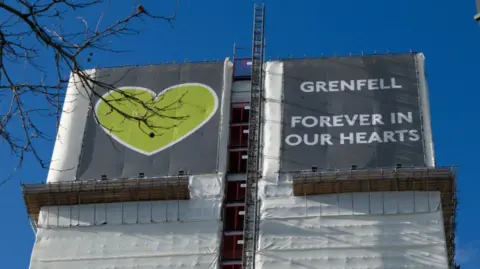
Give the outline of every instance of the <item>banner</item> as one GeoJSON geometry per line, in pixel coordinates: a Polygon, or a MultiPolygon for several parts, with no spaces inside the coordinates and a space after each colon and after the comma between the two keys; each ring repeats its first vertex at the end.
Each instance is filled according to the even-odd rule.
{"type": "Polygon", "coordinates": [[[341,169],[355,166],[359,168],[390,167],[400,164],[404,166],[425,166],[425,158],[418,78],[415,58],[413,54],[314,59],[305,59],[287,60],[283,62],[284,99],[283,106],[283,142],[281,156],[281,171],[293,171],[309,169],[316,166],[320,169],[341,169]]]}
{"type": "Polygon", "coordinates": [[[216,173],[218,154],[217,146],[220,132],[220,111],[224,82],[224,62],[217,63],[201,63],[102,69],[97,72],[96,78],[109,85],[115,85],[114,89],[105,90],[98,86],[94,89],[99,95],[94,98],[93,105],[88,115],[80,162],[77,172],[77,178],[81,179],[100,178],[103,174],[109,178],[137,177],[141,174],[147,177],[171,175],[176,175],[181,171],[192,174],[216,173]]]}

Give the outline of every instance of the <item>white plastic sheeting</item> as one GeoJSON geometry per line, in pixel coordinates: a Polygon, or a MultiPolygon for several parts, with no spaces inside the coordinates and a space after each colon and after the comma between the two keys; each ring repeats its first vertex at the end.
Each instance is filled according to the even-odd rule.
{"type": "Polygon", "coordinates": [[[303,218],[309,217],[328,216],[359,215],[373,215],[386,214],[393,215],[398,214],[427,213],[440,211],[441,207],[439,193],[435,192],[364,192],[362,193],[356,193],[334,194],[322,195],[279,197],[270,198],[262,200],[261,213],[261,219],[268,219],[303,218]]]}
{"type": "Polygon", "coordinates": [[[220,218],[223,194],[223,175],[193,175],[189,179],[190,200],[180,200],[80,205],[43,207],[40,213],[36,238],[30,265],[30,269],[89,269],[120,268],[124,269],[183,268],[209,269],[218,267],[219,248],[221,240],[222,223],[220,218]]]}
{"type": "Polygon", "coordinates": [[[423,133],[425,146],[426,160],[427,166],[434,167],[435,165],[435,156],[433,138],[433,134],[431,124],[431,120],[429,98],[429,92],[427,80],[426,76],[425,63],[425,55],[422,53],[416,53],[415,58],[417,66],[418,82],[420,97],[420,103],[422,111],[423,129],[423,133]]]}
{"type": "Polygon", "coordinates": [[[39,269],[129,269],[131,268],[142,269],[163,268],[167,269],[184,268],[217,268],[218,262],[218,248],[220,241],[219,233],[221,228],[218,221],[207,221],[203,222],[179,222],[148,224],[120,225],[112,225],[48,229],[42,228],[38,230],[37,237],[30,268],[39,269]]]}
{"type": "Polygon", "coordinates": [[[202,199],[221,198],[223,197],[224,173],[220,174],[202,175],[189,176],[189,190],[191,199],[202,199]]]}
{"type": "Polygon", "coordinates": [[[352,193],[298,197],[280,197],[263,200],[261,211],[260,233],[256,260],[257,268],[266,269],[324,268],[333,269],[395,268],[448,269],[448,264],[439,192],[381,192],[379,193],[352,193]]]}
{"type": "Polygon", "coordinates": [[[192,222],[220,220],[221,206],[221,200],[181,200],[179,201],[169,201],[133,202],[102,204],[76,205],[68,206],[51,206],[42,208],[37,226],[47,228],[85,226],[131,224],[145,224],[167,222],[192,222]]]}
{"type": "Polygon", "coordinates": [[[227,57],[224,62],[223,81],[223,94],[221,99],[220,110],[220,115],[219,140],[217,144],[217,168],[220,175],[225,175],[227,171],[228,161],[228,153],[229,131],[230,116],[231,106],[232,86],[233,68],[233,64],[227,57]]]}
{"type": "Polygon", "coordinates": [[[439,192],[397,192],[351,193],[297,197],[293,196],[292,177],[287,174],[279,174],[282,132],[283,74],[283,63],[279,61],[266,63],[265,91],[265,103],[264,107],[262,179],[259,183],[259,196],[261,200],[259,241],[256,256],[256,268],[261,269],[409,269],[448,269],[448,263],[440,197],[439,192]]]}
{"type": "MultiPolygon", "coordinates": [[[[231,90],[232,64],[227,58],[224,69],[224,89],[222,98],[220,135],[218,143],[218,174],[189,176],[189,184],[190,200],[153,201],[43,207],[40,213],[35,243],[31,259],[30,269],[162,269],[190,268],[199,269],[215,269],[219,267],[219,259],[222,227],[221,212],[226,168],[231,90]]],[[[72,181],[75,177],[89,104],[88,98],[78,99],[79,93],[85,93],[85,89],[71,83],[68,88],[64,110],[71,110],[75,112],[62,115],[61,125],[52,160],[64,160],[53,164],[50,173],[47,182],[72,181]]]]}
{"type": "Polygon", "coordinates": [[[280,166],[280,148],[282,137],[282,107],[283,75],[283,62],[268,62],[265,67],[266,71],[265,84],[265,93],[264,114],[265,116],[263,130],[263,166],[262,164],[263,179],[262,183],[275,183],[280,166]]]}
{"type": "Polygon", "coordinates": [[[222,223],[220,219],[223,187],[222,176],[216,175],[203,175],[190,178],[191,200],[138,202],[43,207],[40,213],[38,230],[31,260],[31,269],[86,269],[123,268],[127,269],[182,268],[210,269],[218,267],[219,248],[221,240],[222,223]]]}
{"type": "MultiPolygon", "coordinates": [[[[90,97],[90,93],[82,80],[75,75],[71,75],[67,88],[64,102],[63,111],[61,116],[57,133],[56,141],[52,155],[47,181],[48,182],[71,181],[75,178],[82,146],[82,142],[84,134],[86,122],[91,101],[90,97]]],[[[85,71],[88,76],[95,77],[96,69],[85,71]]]]}

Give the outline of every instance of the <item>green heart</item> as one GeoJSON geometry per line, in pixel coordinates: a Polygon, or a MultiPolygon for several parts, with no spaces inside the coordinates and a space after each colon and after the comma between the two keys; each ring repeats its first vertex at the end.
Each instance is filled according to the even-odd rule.
{"type": "Polygon", "coordinates": [[[187,83],[169,87],[158,94],[148,89],[140,87],[121,87],[104,95],[97,103],[95,109],[98,123],[110,136],[126,147],[146,155],[151,155],[159,152],[179,142],[203,126],[215,113],[218,107],[218,98],[214,91],[206,85],[195,83],[187,83]],[[141,121],[129,117],[139,117],[147,123],[141,121]],[[113,107],[122,112],[116,111],[113,107]]]}

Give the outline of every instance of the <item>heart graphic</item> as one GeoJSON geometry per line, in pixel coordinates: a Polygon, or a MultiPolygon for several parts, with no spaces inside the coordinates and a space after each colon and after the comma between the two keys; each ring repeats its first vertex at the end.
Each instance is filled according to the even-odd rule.
{"type": "Polygon", "coordinates": [[[104,94],[100,100],[96,103],[95,110],[98,122],[105,132],[120,143],[129,148],[145,155],[153,155],[181,141],[196,131],[212,118],[218,107],[218,98],[215,92],[209,86],[197,83],[186,83],[169,87],[158,94],[149,89],[135,86],[122,87],[104,94]],[[136,119],[129,118],[128,116],[139,117],[146,120],[147,124],[136,119]],[[113,107],[122,112],[116,111],[113,107]]]}

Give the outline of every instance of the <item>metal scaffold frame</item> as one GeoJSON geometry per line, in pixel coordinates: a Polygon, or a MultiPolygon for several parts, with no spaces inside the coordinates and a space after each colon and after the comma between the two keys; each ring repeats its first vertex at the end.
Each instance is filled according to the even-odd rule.
{"type": "Polygon", "coordinates": [[[252,46],[252,64],[251,87],[250,113],[249,124],[248,152],[247,167],[247,185],[245,205],[244,245],[243,254],[243,269],[255,269],[255,255],[257,244],[258,218],[258,181],[261,174],[260,170],[261,136],[262,105],[263,99],[263,85],[264,45],[264,29],[265,9],[264,5],[256,5],[254,7],[253,35],[252,46]]]}
{"type": "Polygon", "coordinates": [[[93,180],[59,182],[42,184],[22,184],[23,197],[26,205],[28,215],[36,226],[38,222],[39,215],[42,207],[49,206],[63,206],[89,204],[103,204],[121,202],[133,202],[167,200],[190,200],[189,183],[188,176],[175,176],[173,177],[139,178],[123,179],[93,180]]]}

